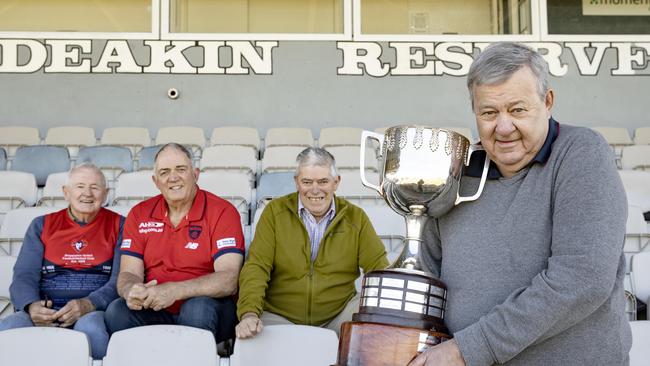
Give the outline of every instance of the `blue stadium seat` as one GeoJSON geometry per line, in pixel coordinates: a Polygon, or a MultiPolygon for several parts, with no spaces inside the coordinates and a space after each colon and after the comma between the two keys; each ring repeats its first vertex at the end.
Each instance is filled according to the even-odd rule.
{"type": "Polygon", "coordinates": [[[290,172],[283,172],[265,173],[260,176],[260,180],[257,189],[257,200],[258,206],[262,202],[270,200],[274,198],[288,194],[296,191],[296,188],[294,180],[294,171],[290,172]]]}
{"type": "Polygon", "coordinates": [[[0,170],[4,170],[6,169],[7,161],[7,157],[4,148],[0,148],[0,170]]]}
{"type": "Polygon", "coordinates": [[[11,165],[11,170],[26,172],[34,174],[38,186],[44,186],[49,174],[69,171],[70,167],[70,157],[68,151],[65,147],[46,145],[36,145],[32,146],[23,146],[17,149],[11,165]]]}

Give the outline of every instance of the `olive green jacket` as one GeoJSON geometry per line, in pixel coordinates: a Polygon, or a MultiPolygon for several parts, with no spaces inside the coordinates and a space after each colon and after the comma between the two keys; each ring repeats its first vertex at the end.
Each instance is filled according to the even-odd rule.
{"type": "Polygon", "coordinates": [[[249,311],[260,315],[264,310],[280,315],[297,324],[324,325],[343,310],[349,300],[356,295],[355,280],[360,275],[359,266],[365,272],[385,268],[388,264],[385,248],[364,211],[358,207],[341,198],[335,197],[336,214],[323,236],[316,259],[311,263],[311,249],[309,236],[298,212],[298,196],[297,192],[272,200],[264,210],[256,227],[255,235],[250,247],[248,258],[241,271],[239,283],[238,318],[249,311]]]}

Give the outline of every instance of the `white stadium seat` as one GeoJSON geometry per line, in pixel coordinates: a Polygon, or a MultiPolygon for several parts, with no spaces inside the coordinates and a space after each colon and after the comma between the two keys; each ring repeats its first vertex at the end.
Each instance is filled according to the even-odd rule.
{"type": "Polygon", "coordinates": [[[29,173],[16,171],[0,171],[0,196],[0,223],[2,223],[5,213],[10,210],[21,207],[33,206],[37,200],[37,188],[35,176],[29,173]]]}
{"type": "Polygon", "coordinates": [[[0,319],[12,313],[14,309],[10,301],[10,297],[9,288],[12,282],[13,270],[17,257],[13,256],[0,256],[0,319]]]}
{"type": "Polygon", "coordinates": [[[59,210],[61,208],[37,206],[38,207],[28,207],[15,209],[7,212],[5,219],[0,227],[0,255],[10,255],[17,256],[28,228],[34,218],[59,210]]]}
{"type": "MultiPolygon", "coordinates": [[[[334,156],[337,169],[340,170],[354,170],[358,173],[360,166],[360,146],[332,146],[325,149],[334,156]]],[[[377,161],[374,149],[367,147],[365,157],[365,170],[377,171],[378,162],[377,161]]]]}
{"type": "Polygon", "coordinates": [[[46,365],[51,366],[89,366],[93,363],[90,354],[90,347],[87,336],[81,332],[64,328],[52,327],[27,327],[7,330],[0,332],[0,356],[3,365],[20,366],[46,365]]]}
{"type": "Polygon", "coordinates": [[[636,206],[641,208],[643,212],[650,211],[650,172],[644,171],[622,170],[618,170],[619,174],[621,178],[626,194],[628,202],[628,205],[636,206]]]}
{"type": "Polygon", "coordinates": [[[650,145],[632,145],[623,147],[622,151],[621,162],[622,169],[635,170],[650,171],[650,145]]]}
{"type": "Polygon", "coordinates": [[[137,327],[116,332],[111,336],[108,346],[107,353],[103,360],[103,366],[167,366],[190,365],[217,366],[219,361],[216,344],[213,334],[206,330],[192,327],[176,325],[151,325],[137,327]]]}
{"type": "Polygon", "coordinates": [[[230,359],[230,366],[316,366],[332,366],[336,361],[339,341],[335,331],[324,328],[302,325],[270,325],[263,328],[262,332],[252,339],[238,339],[234,347],[234,352],[230,359]]]}
{"type": "Polygon", "coordinates": [[[235,206],[240,214],[243,225],[248,225],[249,221],[249,215],[252,191],[249,182],[249,178],[245,173],[229,172],[204,172],[199,174],[198,184],[201,188],[227,200],[235,206]]]}
{"type": "Polygon", "coordinates": [[[2,126],[0,129],[0,147],[4,148],[7,154],[8,159],[12,158],[17,148],[23,146],[40,144],[39,130],[33,127],[15,126],[2,126]]]}
{"type": "Polygon", "coordinates": [[[104,128],[100,142],[101,145],[108,145],[121,146],[129,148],[134,158],[143,147],[151,146],[151,138],[148,129],[143,127],[110,127],[105,129],[104,128]]]}
{"type": "Polygon", "coordinates": [[[44,142],[48,145],[53,145],[66,147],[68,149],[71,159],[75,160],[80,147],[96,145],[96,138],[94,129],[89,127],[73,126],[62,126],[58,127],[52,127],[48,129],[44,142]]]}
{"type": "MultiPolygon", "coordinates": [[[[337,195],[346,199],[358,205],[377,204],[381,205],[385,204],[384,199],[374,190],[366,187],[362,184],[359,170],[351,170],[349,171],[343,170],[338,172],[341,177],[341,181],[336,192],[337,195]]],[[[377,172],[373,171],[366,171],[366,178],[371,182],[377,184],[379,181],[379,176],[377,172]]]]}
{"type": "Polygon", "coordinates": [[[257,156],[260,149],[260,138],[258,130],[252,127],[227,126],[225,127],[218,127],[213,129],[210,141],[211,146],[228,145],[232,145],[247,146],[254,150],[254,154],[257,156]]]}
{"type": "Polygon", "coordinates": [[[299,153],[303,151],[306,148],[302,146],[273,146],[275,147],[270,147],[265,150],[261,165],[262,173],[282,172],[291,171],[295,171],[296,167],[296,158],[299,153]]]}
{"type": "Polygon", "coordinates": [[[629,323],[632,331],[632,338],[633,340],[631,349],[629,354],[630,360],[629,366],[648,366],[650,359],[650,347],[648,347],[648,341],[650,338],[650,320],[643,320],[639,321],[634,321],[629,323]]]}
{"type": "Polygon", "coordinates": [[[265,139],[265,148],[281,146],[297,146],[305,148],[308,147],[313,146],[314,140],[311,130],[307,128],[291,127],[277,127],[268,129],[265,139]]]}
{"type": "Polygon", "coordinates": [[[319,135],[318,144],[320,147],[328,149],[329,147],[340,146],[360,146],[361,142],[361,135],[363,130],[361,128],[351,127],[331,127],[327,128],[322,128],[319,135]]]}
{"type": "Polygon", "coordinates": [[[636,254],[632,257],[631,270],[632,287],[634,295],[641,301],[648,304],[650,300],[650,252],[642,252],[636,254]]]}
{"type": "Polygon", "coordinates": [[[646,145],[650,144],[650,127],[640,127],[635,130],[634,137],[634,143],[638,145],[646,145]]]}
{"type": "Polygon", "coordinates": [[[258,167],[258,160],[254,150],[247,146],[233,145],[220,145],[208,147],[203,151],[200,163],[201,171],[231,171],[245,173],[249,178],[252,187],[255,181],[258,167]]]}
{"type": "Polygon", "coordinates": [[[180,144],[190,148],[192,153],[195,158],[199,158],[206,141],[205,135],[203,129],[198,127],[182,126],[172,126],[170,127],[163,127],[158,130],[155,141],[155,145],[161,145],[172,142],[180,144]]]}
{"type": "Polygon", "coordinates": [[[60,173],[53,173],[48,175],[45,185],[43,188],[42,195],[38,202],[38,206],[57,207],[67,207],[67,203],[65,200],[62,188],[67,182],[68,172],[62,172],[60,173]]]}
{"type": "Polygon", "coordinates": [[[111,204],[113,205],[132,206],[141,201],[160,194],[152,179],[152,171],[139,171],[137,172],[125,173],[121,174],[117,181],[115,189],[115,195],[111,204]]]}

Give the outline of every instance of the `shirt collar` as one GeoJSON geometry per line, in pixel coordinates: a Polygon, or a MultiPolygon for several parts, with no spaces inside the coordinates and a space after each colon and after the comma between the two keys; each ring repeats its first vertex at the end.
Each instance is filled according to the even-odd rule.
{"type": "MultiPolygon", "coordinates": [[[[313,217],[313,215],[304,206],[302,202],[299,193],[298,195],[298,211],[300,216],[303,217],[306,215],[313,217]]],[[[332,220],[336,213],[335,204],[335,199],[332,199],[332,201],[329,209],[325,215],[324,214],[323,218],[328,220],[328,222],[332,220]]]]}
{"type": "MultiPolygon", "coordinates": [[[[195,221],[199,221],[203,218],[205,210],[206,204],[206,192],[202,190],[197,186],[196,194],[189,212],[186,216],[186,219],[190,222],[195,221]]],[[[152,215],[153,218],[163,220],[168,214],[168,207],[164,198],[162,195],[158,195],[159,198],[155,208],[154,209],[152,215]]]]}
{"type": "MultiPolygon", "coordinates": [[[[543,164],[547,162],[552,151],[552,146],[559,134],[560,128],[560,124],[551,117],[549,120],[549,127],[545,141],[540,150],[531,161],[528,166],[530,166],[536,163],[543,164]]],[[[465,171],[465,175],[473,177],[481,177],[483,170],[485,155],[485,151],[479,151],[471,155],[469,167],[465,171]]],[[[491,160],[487,179],[497,179],[502,177],[495,163],[491,160]]]]}

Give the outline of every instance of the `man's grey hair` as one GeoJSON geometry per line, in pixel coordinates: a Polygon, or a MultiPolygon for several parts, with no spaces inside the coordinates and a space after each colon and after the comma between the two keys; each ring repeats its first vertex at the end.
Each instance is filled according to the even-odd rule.
{"type": "Polygon", "coordinates": [[[512,42],[498,42],[490,45],[478,56],[471,66],[467,78],[467,86],[469,90],[471,105],[474,110],[474,88],[483,85],[492,85],[501,83],[506,81],[516,72],[524,67],[528,67],[536,77],[537,81],[537,92],[542,101],[544,101],[548,90],[548,65],[541,55],[536,51],[524,45],[512,42]]]}
{"type": "Polygon", "coordinates": [[[329,166],[332,177],[338,177],[334,156],[326,150],[322,148],[314,147],[308,147],[298,154],[296,161],[297,165],[295,173],[295,177],[298,177],[300,173],[300,169],[305,166],[322,166],[326,167],[329,166]]]}
{"type": "Polygon", "coordinates": [[[105,176],[99,167],[89,161],[85,161],[75,166],[69,170],[65,184],[67,187],[70,183],[71,176],[79,171],[84,170],[89,170],[93,171],[99,175],[104,188],[108,187],[107,186],[107,181],[105,176]]]}
{"type": "Polygon", "coordinates": [[[171,142],[162,146],[155,155],[154,160],[154,167],[158,166],[157,165],[158,158],[161,153],[166,150],[176,150],[181,152],[187,157],[190,162],[190,167],[193,168],[193,161],[192,154],[186,147],[181,144],[175,143],[176,142],[171,142]]]}

